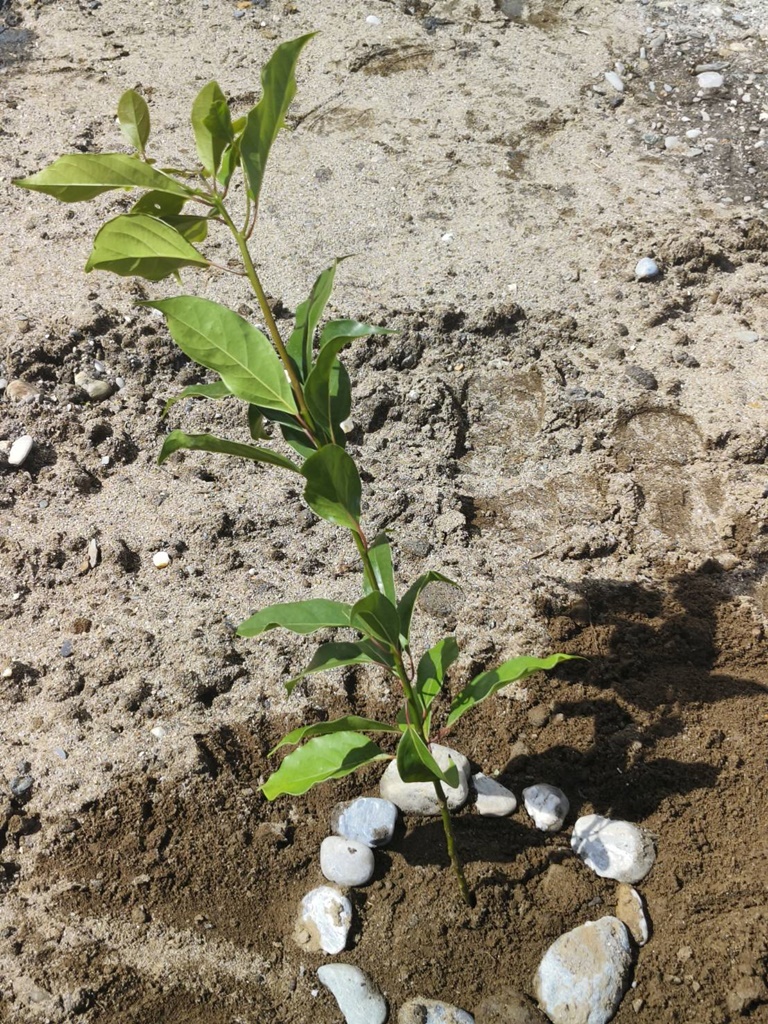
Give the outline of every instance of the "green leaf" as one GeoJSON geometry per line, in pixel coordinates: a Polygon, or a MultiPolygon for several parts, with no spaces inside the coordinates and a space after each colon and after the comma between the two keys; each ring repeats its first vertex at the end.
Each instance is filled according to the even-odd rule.
{"type": "Polygon", "coordinates": [[[188,398],[202,398],[216,400],[233,396],[222,380],[213,383],[190,385],[186,387],[177,395],[170,398],[166,403],[162,413],[162,417],[166,416],[171,407],[181,400],[188,398]]]}
{"type": "Polygon", "coordinates": [[[217,176],[219,181],[225,189],[227,188],[233,175],[240,163],[240,140],[236,138],[232,143],[225,148],[221,158],[221,164],[217,176]]]}
{"type": "Polygon", "coordinates": [[[241,140],[241,159],[251,198],[258,202],[269,152],[276,137],[284,122],[285,115],[296,91],[295,67],[302,49],[315,33],[311,33],[279,45],[261,73],[262,96],[258,104],[248,112],[241,140]]]}
{"type": "Polygon", "coordinates": [[[142,188],[187,197],[193,192],[173,178],[157,170],[134,155],[120,153],[104,154],[70,154],[60,157],[47,167],[32,176],[14,181],[17,186],[51,195],[63,202],[73,202],[89,200],[104,192],[116,189],[142,188]]]}
{"type": "Polygon", "coordinates": [[[269,757],[285,745],[296,745],[303,739],[345,731],[358,732],[376,732],[397,733],[401,731],[398,726],[380,722],[354,715],[349,715],[336,720],[316,723],[298,728],[287,734],[269,753],[269,757]]]}
{"type": "Polygon", "coordinates": [[[143,155],[150,132],[150,117],[148,105],[142,96],[130,89],[123,93],[119,101],[117,113],[120,127],[130,144],[143,155]]]}
{"type": "Polygon", "coordinates": [[[278,769],[261,788],[266,798],[271,801],[282,794],[301,795],[318,783],[348,775],[364,765],[388,757],[378,746],[359,733],[346,731],[314,738],[287,756],[278,769]]]}
{"type": "Polygon", "coordinates": [[[165,439],[157,463],[162,463],[173,453],[182,449],[218,453],[247,459],[253,461],[272,465],[299,473],[299,467],[290,460],[270,450],[219,438],[210,434],[187,434],[180,430],[174,430],[165,439]]]}
{"type": "Polygon", "coordinates": [[[311,454],[302,467],[302,473],[307,482],[303,496],[311,509],[320,517],[336,525],[358,532],[361,507],[361,482],[354,461],[340,446],[328,445],[311,454]]]}
{"type": "Polygon", "coordinates": [[[452,702],[450,712],[446,722],[446,728],[450,727],[467,711],[510,683],[521,680],[537,671],[548,670],[567,660],[574,660],[575,656],[559,653],[544,658],[538,658],[523,656],[510,659],[494,670],[483,672],[470,682],[452,702]]]}
{"type": "Polygon", "coordinates": [[[453,789],[459,785],[459,774],[456,765],[452,763],[446,771],[442,771],[423,740],[412,726],[408,726],[403,734],[397,749],[397,761],[398,773],[405,783],[441,781],[453,789]]]}
{"type": "Polygon", "coordinates": [[[394,606],[397,602],[391,549],[389,539],[385,533],[380,533],[374,539],[369,548],[369,556],[379,588],[394,606]]]}
{"type": "Polygon", "coordinates": [[[163,222],[167,224],[178,232],[190,243],[200,243],[206,240],[208,233],[209,218],[190,215],[170,215],[162,218],[163,222]]]}
{"type": "Polygon", "coordinates": [[[131,208],[130,213],[135,214],[142,213],[162,219],[166,217],[180,214],[187,200],[185,196],[161,192],[153,190],[142,195],[131,208]]]}
{"type": "Polygon", "coordinates": [[[308,666],[285,684],[286,691],[289,695],[301,679],[307,675],[352,665],[378,663],[390,668],[393,660],[370,644],[362,642],[331,642],[319,645],[308,666]]]}
{"type": "Polygon", "coordinates": [[[339,424],[349,415],[349,398],[348,376],[345,380],[341,376],[343,369],[336,354],[353,339],[340,336],[327,343],[321,350],[306,380],[304,387],[306,401],[315,423],[335,442],[338,435],[344,436],[339,424]],[[343,390],[344,400],[339,401],[343,390]]]}
{"type": "Polygon", "coordinates": [[[296,412],[293,396],[278,356],[265,336],[248,322],[229,309],[212,301],[192,296],[174,298],[141,304],[160,310],[166,317],[171,335],[182,350],[196,362],[217,372],[233,395],[254,405],[291,414],[296,412]]]}
{"type": "Polygon", "coordinates": [[[314,333],[331,294],[337,266],[340,260],[336,259],[332,265],[320,273],[313,284],[309,297],[297,307],[294,329],[287,343],[287,351],[293,360],[302,383],[308,378],[312,365],[312,352],[314,333]]]}
{"type": "Polygon", "coordinates": [[[409,638],[411,621],[415,604],[420,594],[427,585],[434,582],[443,582],[457,587],[455,582],[438,572],[434,571],[429,571],[417,579],[408,590],[398,604],[398,610],[400,617],[401,633],[407,643],[409,638]]]}
{"type": "Polygon", "coordinates": [[[459,650],[455,637],[451,636],[443,639],[426,652],[419,661],[414,689],[420,698],[423,706],[427,711],[434,699],[442,689],[447,671],[459,656],[459,650]]]}
{"type": "Polygon", "coordinates": [[[378,591],[373,591],[357,602],[352,608],[350,618],[350,625],[361,632],[366,636],[378,639],[396,650],[399,649],[400,624],[398,614],[394,604],[378,591]]]}
{"type": "Polygon", "coordinates": [[[319,343],[321,348],[340,337],[344,337],[349,341],[374,335],[393,335],[397,333],[393,330],[374,326],[353,320],[334,320],[326,323],[321,333],[319,343]]]}
{"type": "Polygon", "coordinates": [[[273,628],[285,628],[295,633],[306,635],[325,628],[342,627],[350,627],[351,605],[324,599],[313,599],[306,601],[273,605],[261,610],[242,623],[236,631],[239,636],[253,637],[273,628]]]}
{"type": "Polygon", "coordinates": [[[234,133],[229,108],[222,90],[215,81],[211,81],[199,92],[193,103],[191,118],[198,156],[206,173],[210,175],[218,172],[225,149],[234,142],[234,133]]]}
{"type": "Polygon", "coordinates": [[[256,406],[248,404],[248,420],[249,432],[253,440],[261,440],[269,436],[264,427],[265,421],[264,415],[260,412],[256,406]]]}
{"type": "Polygon", "coordinates": [[[125,214],[107,221],[98,232],[94,240],[93,248],[84,271],[101,270],[109,271],[121,276],[139,276],[152,281],[158,281],[187,266],[208,267],[208,261],[173,228],[157,218],[141,214],[125,214]]]}

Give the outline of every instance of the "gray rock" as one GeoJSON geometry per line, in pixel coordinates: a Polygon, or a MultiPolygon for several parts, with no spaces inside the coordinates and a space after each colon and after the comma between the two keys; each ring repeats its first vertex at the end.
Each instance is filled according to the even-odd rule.
{"type": "Polygon", "coordinates": [[[10,792],[15,799],[20,802],[25,802],[31,797],[34,780],[31,775],[25,774],[15,777],[10,783],[10,792]]]}
{"type": "Polygon", "coordinates": [[[653,279],[659,275],[660,271],[658,264],[652,258],[644,257],[639,260],[635,268],[635,278],[638,280],[649,280],[653,279]]]}
{"type": "MultiPolygon", "coordinates": [[[[430,782],[404,783],[399,774],[396,761],[392,760],[382,777],[380,787],[382,797],[389,800],[406,813],[410,813],[431,816],[440,814],[440,805],[435,794],[434,785],[430,782]]],[[[447,747],[437,744],[431,744],[431,753],[442,770],[446,770],[452,760],[459,772],[459,784],[456,788],[444,786],[449,808],[453,810],[460,808],[466,802],[469,791],[469,761],[465,756],[447,747]]]]}
{"type": "Polygon", "coordinates": [[[503,785],[479,772],[472,777],[472,781],[476,794],[476,810],[482,816],[506,816],[514,812],[517,806],[517,800],[514,794],[503,785]]]}
{"type": "Polygon", "coordinates": [[[604,74],[605,79],[617,92],[622,93],[624,92],[624,84],[619,74],[614,71],[609,71],[604,74]]]}
{"type": "Polygon", "coordinates": [[[700,89],[706,91],[714,91],[722,88],[724,81],[723,75],[716,71],[709,70],[701,72],[697,76],[697,84],[700,89]]]}
{"type": "Polygon", "coordinates": [[[654,374],[648,370],[635,364],[631,364],[627,366],[625,371],[627,376],[640,387],[646,390],[654,391],[658,389],[658,382],[654,374]]]}
{"type": "Polygon", "coordinates": [[[562,827],[570,808],[568,798],[559,788],[545,783],[540,783],[524,789],[523,796],[526,810],[539,830],[550,832],[559,831],[562,827]]]}
{"type": "Polygon", "coordinates": [[[320,862],[322,873],[328,880],[344,886],[361,886],[367,884],[373,875],[375,866],[373,853],[367,845],[335,835],[323,839],[320,851],[320,862]]]}
{"type": "Polygon", "coordinates": [[[733,340],[738,343],[747,344],[751,344],[759,340],[759,333],[749,330],[742,330],[734,333],[733,340]]]}
{"type": "Polygon", "coordinates": [[[332,993],[347,1024],[384,1024],[387,1018],[387,1004],[377,987],[365,973],[355,966],[344,964],[328,964],[320,967],[317,972],[320,982],[332,993]]]}
{"type": "Polygon", "coordinates": [[[541,1008],[554,1024],[606,1024],[616,1013],[628,984],[632,960],[628,933],[623,923],[614,917],[606,916],[595,922],[589,922],[563,935],[552,944],[543,957],[534,979],[534,992],[541,1008]]]}
{"type": "Polygon", "coordinates": [[[4,392],[10,401],[28,404],[37,401],[40,396],[39,391],[32,385],[22,380],[14,379],[9,381],[4,392]]]}
{"type": "Polygon", "coordinates": [[[505,989],[484,998],[474,1011],[475,1024],[546,1024],[546,1019],[523,992],[512,989],[505,989]]]}
{"type": "Polygon", "coordinates": [[[321,950],[330,954],[342,953],[346,945],[352,917],[352,909],[350,901],[334,888],[327,886],[320,886],[307,894],[302,900],[294,934],[295,941],[305,949],[316,952],[321,950]]]}
{"type": "Polygon", "coordinates": [[[636,825],[625,821],[611,819],[598,815],[588,815],[579,818],[575,824],[571,844],[574,851],[587,866],[600,876],[632,884],[644,879],[654,865],[656,855],[653,841],[648,833],[636,825]]]}
{"type": "Polygon", "coordinates": [[[362,797],[355,800],[337,804],[332,813],[331,824],[333,831],[348,839],[363,843],[371,847],[383,846],[391,842],[396,824],[398,810],[395,804],[382,798],[362,797]]]}
{"type": "Polygon", "coordinates": [[[8,464],[12,466],[21,466],[25,461],[31,452],[34,442],[31,435],[23,435],[16,439],[11,446],[8,456],[8,464]]]}
{"type": "Polygon", "coordinates": [[[114,389],[112,385],[105,381],[94,378],[82,371],[75,374],[74,380],[76,385],[84,390],[92,400],[97,401],[102,400],[112,395],[114,389]]]}
{"type": "Polygon", "coordinates": [[[398,1024],[475,1024],[474,1019],[469,1013],[454,1006],[438,1000],[417,998],[410,1000],[401,1006],[398,1016],[398,1024]]]}
{"type": "Polygon", "coordinates": [[[632,886],[622,882],[617,889],[616,916],[624,923],[638,946],[642,946],[646,944],[649,938],[649,927],[642,897],[632,886]]]}

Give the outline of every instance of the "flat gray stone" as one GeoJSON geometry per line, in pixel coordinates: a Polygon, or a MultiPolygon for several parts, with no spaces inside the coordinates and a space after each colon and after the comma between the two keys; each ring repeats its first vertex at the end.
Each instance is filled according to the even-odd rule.
{"type": "Polygon", "coordinates": [[[482,816],[506,816],[514,812],[517,806],[517,800],[514,794],[503,785],[479,772],[472,777],[472,781],[476,794],[476,801],[475,806],[478,813],[482,816]]]}
{"type": "Polygon", "coordinates": [[[323,840],[320,850],[320,864],[323,875],[330,881],[341,885],[353,887],[367,884],[372,877],[375,869],[374,857],[371,848],[362,843],[339,836],[329,836],[323,840]]]}
{"type": "Polygon", "coordinates": [[[314,952],[323,951],[331,955],[339,953],[345,949],[352,918],[352,909],[350,901],[342,894],[330,886],[320,886],[307,894],[302,900],[294,934],[295,941],[305,949],[314,952]]]}
{"type": "Polygon", "coordinates": [[[386,1002],[378,988],[366,974],[355,966],[344,964],[327,964],[320,967],[317,972],[319,981],[332,993],[347,1024],[384,1024],[388,1014],[386,1002]]]}
{"type": "MultiPolygon", "coordinates": [[[[440,815],[440,806],[432,782],[404,783],[399,774],[396,761],[392,760],[381,779],[380,788],[382,797],[389,800],[405,812],[420,815],[431,816],[440,815]]],[[[469,761],[465,756],[450,748],[437,744],[432,744],[430,750],[441,770],[446,770],[452,760],[459,772],[459,785],[454,788],[443,785],[449,808],[455,811],[466,802],[469,791],[469,761]]]]}
{"type": "Polygon", "coordinates": [[[370,847],[384,846],[391,842],[396,824],[398,811],[397,805],[388,800],[372,797],[361,797],[355,800],[337,804],[332,813],[331,824],[333,831],[348,839],[363,843],[370,847]]]}
{"type": "Polygon", "coordinates": [[[632,961],[629,937],[626,927],[617,917],[606,916],[595,922],[589,922],[561,936],[549,947],[542,960],[534,978],[534,992],[541,1008],[554,1024],[606,1024],[616,1013],[629,982],[632,961]]]}
{"type": "Polygon", "coordinates": [[[398,1024],[475,1024],[474,1019],[471,1014],[455,1006],[438,1000],[418,998],[410,1000],[401,1006],[398,1016],[398,1024]]]}
{"type": "Polygon", "coordinates": [[[631,884],[641,881],[652,869],[656,856],[653,841],[648,833],[637,825],[624,821],[611,819],[598,815],[588,815],[579,818],[575,823],[571,844],[573,850],[587,866],[600,876],[631,884]]]}

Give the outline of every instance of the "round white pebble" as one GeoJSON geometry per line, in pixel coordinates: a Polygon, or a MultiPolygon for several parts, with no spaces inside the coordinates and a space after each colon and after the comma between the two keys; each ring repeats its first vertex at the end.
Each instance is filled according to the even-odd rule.
{"type": "Polygon", "coordinates": [[[156,568],[161,569],[168,567],[170,563],[170,557],[167,551],[159,551],[153,554],[152,559],[153,563],[156,568]]]}
{"type": "Polygon", "coordinates": [[[570,807],[568,799],[560,788],[544,783],[524,788],[523,795],[526,810],[539,830],[553,832],[561,829],[570,807]]]}
{"type": "Polygon", "coordinates": [[[353,887],[367,884],[373,875],[375,866],[373,853],[367,845],[339,836],[329,836],[322,841],[320,852],[320,864],[323,874],[328,880],[341,885],[353,887]]]}
{"type": "Polygon", "coordinates": [[[31,435],[23,435],[15,440],[11,446],[8,458],[8,464],[12,466],[21,466],[29,455],[34,443],[31,435]]]}
{"type": "Polygon", "coordinates": [[[611,819],[598,815],[588,815],[579,818],[575,823],[571,844],[572,848],[582,861],[599,876],[631,884],[641,881],[650,871],[655,861],[655,848],[650,835],[638,826],[629,822],[611,819]]]}
{"type": "Polygon", "coordinates": [[[637,280],[650,280],[656,277],[660,272],[659,267],[655,260],[645,257],[638,261],[635,270],[635,276],[637,280]]]}
{"type": "Polygon", "coordinates": [[[374,15],[370,15],[366,17],[366,23],[373,26],[380,25],[381,23],[381,19],[374,15]]]}

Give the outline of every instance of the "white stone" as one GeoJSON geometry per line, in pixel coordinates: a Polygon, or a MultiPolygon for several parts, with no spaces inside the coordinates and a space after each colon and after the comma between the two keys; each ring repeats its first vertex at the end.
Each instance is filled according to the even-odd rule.
{"type": "Polygon", "coordinates": [[[523,789],[523,797],[526,810],[539,830],[553,832],[561,829],[570,808],[569,801],[561,789],[543,782],[523,789]]]}
{"type": "Polygon", "coordinates": [[[355,422],[352,418],[348,418],[342,421],[341,421],[339,425],[341,429],[345,434],[349,434],[354,430],[355,426],[355,422]]]}
{"type": "Polygon", "coordinates": [[[21,466],[27,458],[30,453],[34,443],[33,438],[29,435],[23,435],[16,439],[11,446],[8,457],[8,464],[12,466],[21,466]]]}
{"type": "Polygon", "coordinates": [[[604,76],[606,81],[618,92],[623,93],[624,91],[624,84],[619,74],[614,71],[608,71],[604,76]]]}
{"type": "Polygon", "coordinates": [[[605,1024],[614,1016],[628,984],[632,959],[628,933],[623,923],[615,917],[606,916],[595,922],[588,922],[563,935],[552,944],[543,957],[534,979],[534,992],[541,1008],[554,1024],[605,1024]]]}
{"type": "Polygon", "coordinates": [[[294,934],[295,941],[307,950],[316,952],[321,950],[331,955],[339,953],[345,949],[352,918],[352,907],[348,899],[335,889],[329,886],[320,886],[307,894],[302,900],[294,934]]]}
{"type": "Polygon", "coordinates": [[[370,15],[366,17],[366,23],[373,26],[380,25],[381,23],[381,19],[374,15],[370,15]]]}
{"type": "Polygon", "coordinates": [[[319,968],[317,974],[320,981],[332,993],[347,1024],[384,1024],[387,1017],[387,1004],[377,987],[365,973],[355,966],[344,964],[326,964],[319,968]]]}
{"type": "Polygon", "coordinates": [[[356,800],[338,804],[333,810],[331,824],[333,831],[348,839],[357,841],[371,847],[383,846],[391,842],[396,824],[398,811],[397,806],[389,800],[372,797],[361,797],[356,800]]]}
{"type": "Polygon", "coordinates": [[[649,938],[649,927],[642,897],[633,887],[625,883],[621,883],[617,888],[616,916],[625,924],[638,946],[642,946],[646,944],[649,938]]]}
{"type": "Polygon", "coordinates": [[[167,551],[158,551],[153,554],[152,559],[154,566],[159,569],[166,568],[170,563],[170,557],[167,551]]]}
{"type": "MultiPolygon", "coordinates": [[[[435,794],[434,785],[430,782],[404,783],[399,774],[396,761],[393,760],[385,771],[380,784],[381,797],[389,800],[406,813],[434,816],[440,814],[440,805],[435,794]]],[[[430,748],[432,754],[441,770],[447,770],[452,760],[459,772],[459,784],[456,788],[443,785],[449,808],[455,810],[461,807],[466,802],[469,791],[469,761],[465,756],[450,748],[437,744],[432,744],[430,748]]]]}
{"type": "Polygon", "coordinates": [[[655,278],[659,273],[659,267],[655,260],[645,257],[638,261],[635,270],[635,276],[637,280],[649,280],[655,278]]]}
{"type": "Polygon", "coordinates": [[[709,71],[700,73],[697,77],[697,83],[700,89],[707,91],[720,89],[724,83],[724,78],[719,72],[709,71]]]}
{"type": "Polygon", "coordinates": [[[328,880],[344,886],[361,886],[367,884],[373,875],[375,867],[373,853],[367,845],[339,836],[329,836],[323,840],[320,850],[320,862],[322,873],[328,880]]]}
{"type": "Polygon", "coordinates": [[[641,881],[650,872],[655,860],[654,844],[649,834],[636,825],[625,821],[611,819],[598,815],[588,815],[580,818],[575,823],[571,846],[580,859],[598,875],[631,884],[641,881]]]}
{"type": "Polygon", "coordinates": [[[474,1019],[471,1014],[450,1004],[438,1000],[417,998],[410,1000],[401,1006],[398,1016],[398,1024],[474,1024],[474,1019]]]}
{"type": "Polygon", "coordinates": [[[517,800],[513,793],[503,785],[479,772],[472,777],[472,782],[477,795],[475,807],[481,816],[506,816],[514,812],[517,806],[517,800]]]}

